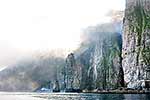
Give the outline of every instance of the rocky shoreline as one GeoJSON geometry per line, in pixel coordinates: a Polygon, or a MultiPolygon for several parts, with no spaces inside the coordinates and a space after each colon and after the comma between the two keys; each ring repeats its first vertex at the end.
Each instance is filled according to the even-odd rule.
{"type": "Polygon", "coordinates": [[[91,93],[104,94],[150,94],[150,91],[140,90],[124,90],[126,91],[122,90],[114,90],[106,91],[108,90],[105,90],[101,91],[84,91],[81,93],[91,93]]]}
{"type": "Polygon", "coordinates": [[[92,93],[105,94],[150,94],[150,90],[145,88],[140,90],[139,89],[135,89],[123,88],[118,88],[120,89],[115,89],[109,90],[111,89],[107,90],[96,90],[98,89],[92,90],[82,90],[68,91],[64,91],[67,93],[71,93],[69,92],[74,93],[92,93]]]}

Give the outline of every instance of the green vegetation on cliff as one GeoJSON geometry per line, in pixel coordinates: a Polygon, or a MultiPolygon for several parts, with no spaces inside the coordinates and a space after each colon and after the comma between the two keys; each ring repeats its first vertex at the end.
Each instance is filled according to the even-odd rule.
{"type": "Polygon", "coordinates": [[[131,22],[130,21],[129,27],[132,33],[137,33],[137,57],[136,56],[137,64],[138,66],[139,62],[139,58],[140,54],[141,54],[146,65],[149,65],[150,63],[145,59],[149,59],[149,55],[148,57],[144,54],[149,54],[150,50],[149,51],[149,47],[145,46],[145,38],[144,36],[149,35],[150,35],[150,33],[149,33],[146,31],[150,29],[150,14],[149,14],[150,12],[143,8],[145,7],[143,6],[141,0],[137,0],[136,3],[136,7],[135,5],[134,9],[128,16],[131,22]],[[133,17],[134,17],[135,20],[131,20],[130,18],[133,17]],[[141,45],[144,45],[143,49],[141,46],[141,45]]]}

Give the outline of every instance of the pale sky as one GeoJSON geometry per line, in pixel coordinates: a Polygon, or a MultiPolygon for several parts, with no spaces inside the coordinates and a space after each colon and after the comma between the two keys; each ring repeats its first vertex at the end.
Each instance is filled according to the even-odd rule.
{"type": "Polygon", "coordinates": [[[20,54],[17,52],[23,51],[29,51],[27,52],[38,50],[44,50],[58,48],[69,49],[73,49],[77,47],[79,45],[80,41],[80,33],[81,35],[83,29],[89,26],[98,24],[109,21],[109,19],[104,16],[111,10],[124,10],[125,2],[125,0],[0,0],[0,55],[3,53],[3,56],[0,56],[0,65],[1,65],[1,59],[4,58],[13,58],[7,56],[7,54],[11,53],[15,59],[15,55],[20,54]],[[18,51],[14,53],[15,50],[18,51]],[[7,49],[9,50],[4,50],[7,49]]]}

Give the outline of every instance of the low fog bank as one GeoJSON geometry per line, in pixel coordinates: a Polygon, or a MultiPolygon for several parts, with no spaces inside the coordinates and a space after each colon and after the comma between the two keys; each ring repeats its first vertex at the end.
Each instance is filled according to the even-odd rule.
{"type": "Polygon", "coordinates": [[[55,56],[56,53],[52,52],[54,53],[50,52],[52,53],[40,53],[35,55],[31,57],[27,57],[10,66],[6,68],[1,71],[0,72],[0,91],[33,91],[40,87],[42,85],[50,81],[50,80],[54,80],[56,72],[56,71],[60,71],[56,69],[61,69],[64,65],[64,58],[60,56],[55,56]]]}

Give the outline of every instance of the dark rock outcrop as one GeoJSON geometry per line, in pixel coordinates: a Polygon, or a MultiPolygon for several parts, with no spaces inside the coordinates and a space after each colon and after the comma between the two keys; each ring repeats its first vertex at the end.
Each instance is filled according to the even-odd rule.
{"type": "Polygon", "coordinates": [[[60,92],[60,90],[59,81],[57,79],[55,82],[54,80],[53,87],[53,92],[60,92]]]}

